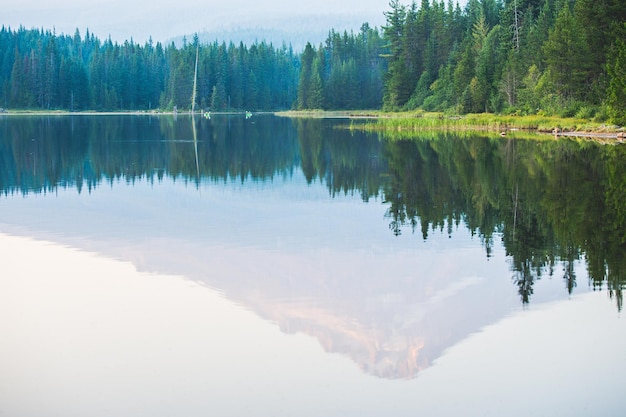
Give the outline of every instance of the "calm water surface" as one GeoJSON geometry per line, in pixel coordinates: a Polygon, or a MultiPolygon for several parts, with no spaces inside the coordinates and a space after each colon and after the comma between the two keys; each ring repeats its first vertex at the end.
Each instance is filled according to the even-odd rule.
{"type": "Polygon", "coordinates": [[[435,134],[403,140],[348,130],[346,120],[297,120],[260,116],[220,116],[192,121],[189,116],[13,116],[0,118],[0,336],[0,416],[416,416],[529,416],[623,416],[623,388],[626,381],[626,325],[622,316],[622,293],[626,279],[626,147],[565,140],[509,139],[435,134]]]}

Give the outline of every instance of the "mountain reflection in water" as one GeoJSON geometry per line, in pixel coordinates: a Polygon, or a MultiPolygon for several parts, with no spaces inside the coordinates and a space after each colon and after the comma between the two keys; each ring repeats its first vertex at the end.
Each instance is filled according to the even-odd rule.
{"type": "Polygon", "coordinates": [[[561,295],[572,293],[578,285],[606,290],[621,311],[626,271],[626,204],[626,146],[603,146],[578,140],[526,140],[438,134],[404,141],[345,129],[349,121],[293,120],[266,116],[195,119],[185,116],[110,116],[16,117],[0,118],[0,190],[5,196],[1,205],[16,208],[1,220],[4,230],[41,235],[133,262],[139,269],[184,275],[222,291],[228,298],[274,322],[286,333],[303,332],[317,338],[326,351],[347,354],[367,373],[387,378],[411,378],[461,339],[508,314],[517,305],[555,297],[551,290],[555,283],[561,295]],[[64,189],[108,202],[64,206],[59,198],[38,206],[16,199],[20,196],[63,194],[64,189]],[[169,195],[158,195],[150,187],[164,187],[169,195]],[[326,192],[310,197],[317,185],[323,186],[326,192]],[[387,225],[382,232],[372,231],[382,221],[387,225]],[[94,213],[101,224],[94,224],[94,213]]]}

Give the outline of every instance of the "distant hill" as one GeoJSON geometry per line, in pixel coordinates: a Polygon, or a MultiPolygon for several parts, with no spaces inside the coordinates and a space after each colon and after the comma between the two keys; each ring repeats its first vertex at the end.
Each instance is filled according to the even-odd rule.
{"type": "MultiPolygon", "coordinates": [[[[256,42],[264,41],[278,47],[284,43],[288,46],[291,45],[295,52],[301,52],[309,41],[314,47],[325,41],[330,30],[333,29],[338,32],[349,31],[358,32],[363,23],[367,23],[372,27],[381,27],[385,22],[383,12],[379,14],[359,15],[360,16],[331,14],[303,15],[270,19],[265,19],[261,22],[257,20],[252,20],[231,25],[208,29],[198,32],[201,43],[224,42],[228,43],[232,42],[237,45],[241,42],[248,46],[256,42]]],[[[173,41],[177,46],[181,47],[186,37],[187,43],[192,41],[194,34],[190,33],[169,39],[168,43],[173,41]]]]}

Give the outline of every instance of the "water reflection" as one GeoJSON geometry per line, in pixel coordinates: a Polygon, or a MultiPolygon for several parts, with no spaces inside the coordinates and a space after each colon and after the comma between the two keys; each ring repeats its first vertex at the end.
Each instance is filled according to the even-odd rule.
{"type": "MultiPolygon", "coordinates": [[[[378,251],[364,249],[348,250],[309,249],[303,252],[284,249],[279,252],[260,248],[198,248],[191,253],[189,244],[185,251],[194,259],[202,255],[203,262],[213,272],[204,276],[190,269],[186,274],[220,289],[229,299],[249,308],[265,319],[275,323],[287,334],[304,333],[316,338],[327,353],[339,353],[349,358],[368,374],[386,378],[412,378],[421,370],[426,368],[448,348],[488,323],[492,323],[508,313],[516,302],[512,294],[507,296],[509,283],[501,278],[506,272],[506,265],[494,265],[480,255],[480,248],[466,248],[378,251]],[[452,266],[449,261],[452,256],[457,260],[452,266]],[[467,275],[468,271],[477,275],[467,275]]],[[[162,257],[164,252],[158,251],[154,256],[162,257]]],[[[154,265],[156,259],[144,260],[154,265]]]]}
{"type": "MultiPolygon", "coordinates": [[[[151,416],[185,415],[258,416],[378,416],[382,415],[411,416],[422,414],[433,416],[528,416],[541,409],[556,415],[581,416],[593,415],[616,416],[622,411],[620,393],[626,371],[622,357],[626,341],[623,323],[601,294],[586,294],[568,302],[549,303],[529,312],[518,312],[455,345],[432,367],[410,381],[369,378],[339,355],[326,355],[310,337],[283,335],[272,325],[211,291],[178,277],[138,273],[129,262],[118,262],[61,246],[0,234],[0,246],[3,250],[3,273],[0,277],[0,331],[4,337],[0,349],[0,362],[3,373],[0,382],[0,399],[3,414],[14,416],[151,416]],[[584,375],[592,384],[580,384],[580,375],[584,375]],[[589,355],[601,345],[603,353],[589,355]],[[519,402],[520,395],[531,400],[519,402]]],[[[437,330],[441,338],[457,329],[442,327],[437,330]]],[[[346,327],[359,331],[368,324],[351,325],[347,320],[346,327]]],[[[474,278],[463,282],[466,287],[481,285],[474,278]]],[[[307,310],[307,304],[293,305],[291,311],[307,310]]],[[[386,300],[389,307],[402,300],[398,298],[386,300]]],[[[423,338],[424,345],[438,342],[423,338]]]]}
{"type": "Polygon", "coordinates": [[[586,261],[588,274],[595,289],[605,285],[621,310],[622,306],[622,290],[626,281],[626,207],[623,203],[626,177],[626,146],[603,146],[579,140],[504,140],[473,136],[460,138],[442,134],[437,136],[406,141],[390,141],[384,151],[390,168],[391,181],[384,194],[390,205],[388,212],[393,232],[398,235],[404,227],[420,230],[426,240],[430,229],[438,228],[450,230],[461,222],[481,239],[489,257],[495,236],[501,236],[508,255],[522,302],[528,303],[533,295],[534,283],[542,277],[560,273],[566,290],[571,293],[578,283],[573,264],[582,259],[586,261]]]}
{"type": "Polygon", "coordinates": [[[556,282],[563,296],[575,291],[586,271],[593,288],[606,288],[621,310],[625,278],[626,216],[623,204],[625,149],[578,141],[503,140],[476,136],[457,137],[444,134],[402,141],[335,127],[342,121],[282,119],[270,116],[197,118],[160,116],[40,117],[0,117],[0,190],[5,196],[0,205],[16,208],[0,220],[18,227],[50,231],[57,240],[73,235],[71,244],[133,262],[141,270],[185,276],[223,292],[227,297],[277,325],[286,333],[305,333],[316,338],[324,350],[349,357],[366,373],[386,378],[412,378],[449,348],[479,329],[506,316],[519,303],[552,299],[550,284],[556,282]],[[52,193],[61,197],[33,203],[17,197],[52,193]],[[74,192],[91,198],[65,203],[74,192]]]}
{"type": "Polygon", "coordinates": [[[623,286],[626,280],[626,205],[623,198],[626,185],[626,146],[602,146],[578,140],[506,140],[467,135],[462,138],[443,134],[409,140],[383,139],[363,133],[331,128],[334,122],[326,120],[291,120],[272,117],[216,117],[189,123],[190,117],[134,117],[120,116],[98,117],[73,116],[69,117],[4,117],[0,122],[2,137],[0,141],[0,191],[6,194],[52,192],[58,187],[76,187],[79,192],[119,178],[130,183],[141,178],[159,182],[166,176],[190,182],[239,180],[270,181],[274,178],[291,176],[300,168],[308,181],[321,180],[333,196],[339,193],[358,193],[364,201],[380,196],[388,207],[389,228],[397,236],[407,229],[427,239],[430,230],[452,230],[462,224],[481,239],[489,257],[496,237],[501,237],[510,259],[521,301],[528,304],[533,295],[535,282],[545,276],[562,275],[564,289],[570,293],[578,284],[573,264],[584,258],[591,283],[597,288],[606,287],[621,310],[623,286]]]}
{"type": "Polygon", "coordinates": [[[0,121],[2,136],[2,171],[0,175],[0,190],[5,193],[49,192],[60,186],[74,186],[81,192],[84,187],[90,189],[105,181],[122,178],[128,182],[147,177],[150,181],[161,180],[165,175],[190,181],[198,180],[198,171],[201,178],[220,180],[232,178],[269,180],[276,175],[290,173],[297,162],[296,136],[289,121],[277,119],[272,123],[243,123],[239,120],[230,118],[197,119],[197,155],[199,163],[197,171],[193,126],[188,117],[140,117],[106,116],[97,117],[71,116],[67,117],[7,117],[0,121]]]}

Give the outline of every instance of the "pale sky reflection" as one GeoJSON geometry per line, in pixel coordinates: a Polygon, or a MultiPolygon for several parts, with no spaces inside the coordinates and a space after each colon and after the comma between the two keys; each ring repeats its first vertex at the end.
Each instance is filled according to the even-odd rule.
{"type": "Polygon", "coordinates": [[[590,293],[567,301],[541,305],[528,311],[519,311],[495,324],[490,325],[450,349],[428,369],[411,381],[371,378],[364,375],[341,355],[326,355],[314,339],[301,334],[285,335],[273,324],[258,317],[216,292],[181,277],[140,273],[128,262],[114,261],[68,247],[0,233],[3,273],[0,279],[0,370],[0,414],[14,416],[148,416],[216,414],[227,416],[244,415],[367,416],[382,415],[407,416],[422,412],[430,416],[475,415],[525,416],[539,410],[557,410],[550,415],[619,415],[619,402],[604,399],[619,397],[626,373],[625,361],[615,361],[626,348],[626,328],[604,292],[590,293]]]}
{"type": "MultiPolygon", "coordinates": [[[[176,186],[169,180],[156,184],[139,181],[131,185],[120,183],[111,188],[99,187],[88,195],[78,195],[74,189],[59,190],[55,197],[29,195],[24,198],[12,198],[5,208],[2,229],[11,233],[60,242],[129,262],[141,272],[181,276],[220,291],[231,301],[278,325],[283,332],[309,335],[316,339],[326,352],[338,353],[352,360],[363,372],[385,378],[414,378],[418,371],[428,367],[447,348],[483,326],[499,319],[520,306],[503,247],[494,249],[493,258],[487,259],[481,246],[476,244],[465,230],[456,231],[452,240],[446,234],[432,233],[427,245],[411,234],[397,238],[387,229],[383,204],[364,204],[355,197],[338,196],[329,200],[325,188],[319,184],[303,188],[299,174],[287,181],[276,181],[269,185],[249,185],[240,189],[231,185],[203,184],[200,189],[176,186]]],[[[558,293],[556,297],[537,284],[537,301],[562,297],[563,290],[557,282],[558,293]]]]}

